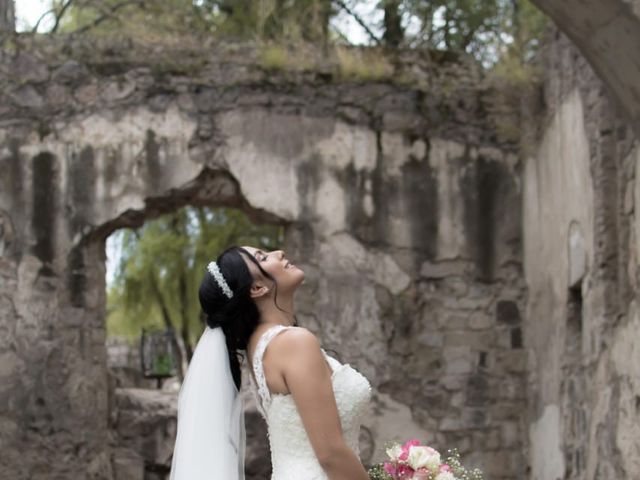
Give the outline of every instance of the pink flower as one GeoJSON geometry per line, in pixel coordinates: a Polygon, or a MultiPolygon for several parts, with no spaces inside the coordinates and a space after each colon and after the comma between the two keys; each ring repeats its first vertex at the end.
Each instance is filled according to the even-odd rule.
{"type": "Polygon", "coordinates": [[[441,464],[439,468],[439,473],[446,472],[452,472],[452,471],[451,467],[447,464],[441,464]]]}
{"type": "Polygon", "coordinates": [[[394,464],[390,462],[384,462],[383,469],[384,467],[385,472],[389,474],[390,475],[395,477],[396,473],[396,468],[394,464]]]}
{"type": "Polygon", "coordinates": [[[420,445],[420,441],[416,439],[412,439],[414,440],[408,440],[402,447],[402,453],[398,458],[399,460],[406,461],[408,457],[409,453],[409,450],[411,446],[418,446],[420,445]]]}
{"type": "Polygon", "coordinates": [[[404,464],[400,464],[397,469],[397,476],[398,480],[410,479],[413,477],[414,471],[409,465],[404,464]]]}

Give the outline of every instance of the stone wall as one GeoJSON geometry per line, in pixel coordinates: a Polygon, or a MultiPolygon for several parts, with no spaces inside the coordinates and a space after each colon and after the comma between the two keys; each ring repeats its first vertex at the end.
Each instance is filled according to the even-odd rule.
{"type": "Polygon", "coordinates": [[[578,47],[582,56],[588,60],[594,70],[607,86],[610,95],[616,100],[617,106],[634,128],[636,134],[640,134],[640,92],[638,88],[640,76],[640,67],[637,61],[638,57],[637,46],[640,41],[640,0],[565,0],[560,2],[553,0],[531,0],[534,4],[551,17],[560,30],[566,34],[578,47]]]}
{"type": "Polygon", "coordinates": [[[640,332],[637,313],[638,257],[636,213],[640,196],[635,179],[638,160],[638,144],[632,130],[620,116],[608,91],[573,45],[557,33],[548,43],[542,56],[545,79],[541,97],[544,107],[540,122],[529,126],[529,141],[535,145],[525,163],[523,186],[524,263],[528,295],[524,335],[529,352],[529,456],[532,480],[556,479],[639,478],[640,470],[637,454],[640,444],[637,418],[640,393],[639,372],[640,352],[633,342],[640,332]]]}
{"type": "MultiPolygon", "coordinates": [[[[117,228],[139,225],[147,219],[187,204],[241,207],[253,220],[285,225],[285,251],[307,275],[296,304],[301,325],[318,334],[324,346],[368,376],[375,390],[372,413],[362,433],[364,463],[382,460],[384,441],[414,436],[443,447],[459,446],[469,461],[488,470],[490,480],[523,476],[524,355],[521,322],[525,308],[521,266],[519,161],[513,143],[499,133],[518,116],[467,58],[433,64],[417,58],[405,59],[403,83],[336,79],[323,70],[275,71],[262,68],[254,48],[213,46],[183,51],[144,51],[116,45],[57,45],[53,42],[2,54],[0,68],[4,74],[0,105],[0,169],[3,173],[0,194],[0,359],[0,470],[12,478],[114,478],[120,471],[137,470],[141,453],[108,442],[127,399],[109,387],[105,346],[105,238],[117,228]]],[[[248,422],[261,421],[252,409],[248,422]]]]}

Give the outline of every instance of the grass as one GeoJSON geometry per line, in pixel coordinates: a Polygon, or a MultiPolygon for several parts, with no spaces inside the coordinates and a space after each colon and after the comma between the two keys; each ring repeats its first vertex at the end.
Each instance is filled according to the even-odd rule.
{"type": "Polygon", "coordinates": [[[348,48],[337,46],[335,50],[338,62],[338,77],[343,79],[367,81],[386,80],[391,79],[394,73],[393,65],[389,61],[386,55],[380,50],[369,47],[365,49],[348,48]]]}
{"type": "Polygon", "coordinates": [[[325,51],[318,46],[301,43],[289,45],[274,43],[261,45],[258,55],[258,60],[261,67],[269,71],[316,71],[329,73],[337,80],[366,81],[388,80],[394,77],[394,67],[382,50],[369,47],[363,48],[340,46],[331,46],[325,51]]]}

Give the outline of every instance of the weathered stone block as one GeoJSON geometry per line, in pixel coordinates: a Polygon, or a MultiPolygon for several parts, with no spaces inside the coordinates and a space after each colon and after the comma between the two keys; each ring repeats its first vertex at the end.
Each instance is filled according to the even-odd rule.
{"type": "Polygon", "coordinates": [[[444,334],[437,332],[430,331],[428,332],[424,332],[419,335],[416,339],[417,343],[424,346],[429,347],[442,347],[444,344],[444,334]]]}
{"type": "Polygon", "coordinates": [[[521,323],[521,318],[519,309],[516,303],[512,301],[502,300],[497,303],[496,308],[496,320],[500,323],[511,325],[517,325],[521,323]]]}
{"type": "Polygon", "coordinates": [[[50,74],[48,65],[36,56],[26,52],[19,52],[13,59],[10,69],[9,74],[18,78],[20,82],[27,83],[29,82],[38,83],[46,82],[49,78],[50,74]]]}
{"type": "Polygon", "coordinates": [[[145,480],[145,475],[144,460],[136,451],[119,448],[114,452],[112,460],[115,480],[145,480]]]}
{"type": "Polygon", "coordinates": [[[519,423],[514,421],[505,421],[500,424],[500,432],[501,442],[502,446],[509,448],[517,448],[522,442],[522,437],[519,425],[519,423]]]}
{"type": "Polygon", "coordinates": [[[501,450],[501,451],[488,452],[484,455],[485,465],[484,473],[490,478],[518,478],[518,474],[524,469],[518,466],[517,461],[517,457],[510,451],[501,450]]]}
{"type": "Polygon", "coordinates": [[[447,332],[445,335],[444,342],[447,347],[466,346],[472,347],[473,349],[487,350],[491,348],[495,342],[495,338],[491,332],[471,332],[458,331],[454,332],[447,332]]]}
{"type": "Polygon", "coordinates": [[[446,374],[451,375],[471,373],[475,367],[475,362],[469,347],[455,347],[446,347],[443,349],[444,365],[444,370],[446,374]]]}
{"type": "Polygon", "coordinates": [[[117,417],[115,427],[119,437],[121,446],[135,452],[144,459],[145,465],[153,465],[162,466],[166,468],[170,466],[177,425],[177,392],[167,392],[159,390],[131,389],[117,389],[115,394],[117,411],[117,417]]]}
{"type": "Polygon", "coordinates": [[[44,99],[37,89],[33,86],[28,84],[18,88],[9,94],[9,96],[16,105],[20,107],[33,109],[42,108],[44,105],[44,99]]]}
{"type": "Polygon", "coordinates": [[[514,351],[500,352],[498,356],[499,361],[503,364],[508,372],[517,373],[522,373],[526,372],[527,368],[527,352],[523,350],[514,351]]]}
{"type": "Polygon", "coordinates": [[[493,320],[492,317],[480,311],[475,311],[469,316],[468,325],[472,330],[481,330],[490,328],[493,324],[493,320]]]}
{"type": "Polygon", "coordinates": [[[476,374],[468,377],[466,388],[466,405],[476,407],[486,406],[490,399],[489,386],[490,388],[489,380],[486,375],[480,374],[476,374]]]}
{"type": "Polygon", "coordinates": [[[467,324],[467,317],[463,315],[441,313],[438,317],[438,323],[440,327],[444,330],[462,330],[466,328],[467,324]]]}
{"type": "Polygon", "coordinates": [[[473,408],[465,407],[462,411],[462,417],[461,415],[462,424],[465,429],[482,429],[486,428],[489,424],[489,417],[487,409],[483,408],[473,408]]]}
{"type": "Polygon", "coordinates": [[[467,381],[467,377],[463,375],[446,375],[440,378],[440,382],[447,390],[454,391],[460,391],[464,389],[467,381]]]}
{"type": "Polygon", "coordinates": [[[125,99],[135,91],[136,87],[135,83],[132,81],[116,81],[107,83],[101,90],[101,95],[102,99],[108,102],[113,102],[123,100],[125,99]]]}
{"type": "Polygon", "coordinates": [[[448,416],[441,421],[438,426],[440,431],[445,432],[453,431],[457,431],[465,429],[462,423],[461,417],[458,415],[454,416],[448,416]]]}
{"type": "Polygon", "coordinates": [[[470,268],[467,263],[448,261],[444,261],[435,263],[429,262],[424,262],[421,267],[420,272],[421,277],[428,279],[439,279],[454,276],[465,276],[469,274],[470,268]]]}
{"type": "Polygon", "coordinates": [[[75,86],[85,81],[89,74],[87,68],[83,65],[74,60],[67,60],[59,67],[52,72],[52,81],[56,83],[64,84],[72,86],[75,86]]]}

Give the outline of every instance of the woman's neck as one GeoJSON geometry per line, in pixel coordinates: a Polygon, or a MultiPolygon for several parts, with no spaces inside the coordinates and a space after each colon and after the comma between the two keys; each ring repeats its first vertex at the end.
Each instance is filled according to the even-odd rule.
{"type": "Polygon", "coordinates": [[[295,321],[294,315],[293,300],[292,298],[284,298],[278,297],[278,305],[280,308],[276,307],[276,306],[272,299],[268,300],[269,304],[260,309],[262,323],[267,324],[274,325],[278,324],[286,326],[292,326],[295,321]]]}

